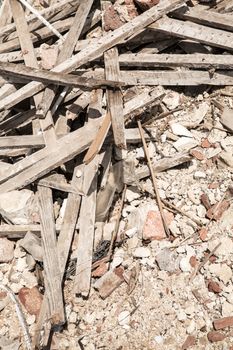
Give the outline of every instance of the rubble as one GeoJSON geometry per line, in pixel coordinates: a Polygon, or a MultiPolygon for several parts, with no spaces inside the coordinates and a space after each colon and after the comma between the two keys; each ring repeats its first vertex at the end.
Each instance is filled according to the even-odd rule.
{"type": "Polygon", "coordinates": [[[233,245],[232,192],[233,142],[231,113],[233,106],[232,50],[233,44],[232,6],[226,1],[140,0],[92,1],[37,1],[30,3],[25,0],[3,0],[0,11],[0,235],[0,348],[7,349],[49,348],[48,339],[56,350],[83,348],[90,350],[101,348],[132,349],[231,349],[233,345],[231,329],[233,311],[232,282],[233,245]]]}

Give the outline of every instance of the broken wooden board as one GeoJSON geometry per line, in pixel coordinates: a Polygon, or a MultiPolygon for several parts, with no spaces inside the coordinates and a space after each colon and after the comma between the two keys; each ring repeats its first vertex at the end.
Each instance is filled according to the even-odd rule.
{"type": "Polygon", "coordinates": [[[158,54],[132,53],[130,54],[123,54],[119,56],[119,62],[122,67],[163,67],[184,67],[193,68],[220,69],[233,70],[233,55],[224,55],[202,54],[158,54]]]}
{"type": "Polygon", "coordinates": [[[213,28],[208,27],[188,21],[183,21],[169,18],[166,16],[151,25],[150,24],[150,28],[154,29],[160,32],[172,35],[177,37],[190,39],[212,46],[221,48],[232,51],[233,49],[233,33],[213,28]]]}

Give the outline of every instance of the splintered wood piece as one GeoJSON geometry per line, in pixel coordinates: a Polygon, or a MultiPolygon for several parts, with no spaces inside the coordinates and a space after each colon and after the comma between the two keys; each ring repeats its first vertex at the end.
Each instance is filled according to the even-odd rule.
{"type": "Polygon", "coordinates": [[[7,178],[1,179],[0,191],[7,192],[14,189],[21,188],[43,176],[60,165],[70,160],[88,148],[95,136],[97,129],[94,125],[90,128],[88,124],[87,125],[63,137],[55,142],[51,147],[47,147],[23,159],[12,166],[12,171],[8,174],[7,178]]]}
{"type": "Polygon", "coordinates": [[[94,234],[95,217],[96,203],[97,179],[98,160],[96,157],[92,162],[85,166],[83,174],[84,183],[86,181],[91,184],[87,194],[84,198],[83,196],[80,210],[79,223],[79,236],[78,245],[76,253],[77,258],[76,273],[74,285],[74,292],[85,297],[89,296],[91,278],[92,256],[93,252],[94,234]]]}
{"type": "Polygon", "coordinates": [[[5,136],[0,138],[0,149],[5,148],[40,148],[44,147],[44,140],[42,135],[23,135],[19,137],[17,136],[5,136]]]}
{"type": "Polygon", "coordinates": [[[222,14],[211,11],[200,9],[193,7],[194,8],[188,7],[181,7],[183,8],[177,10],[173,12],[173,16],[177,17],[175,18],[183,19],[200,24],[220,29],[229,31],[233,31],[233,16],[228,14],[222,14]]]}
{"type": "MultiPolygon", "coordinates": [[[[126,148],[126,143],[124,122],[123,103],[122,94],[120,90],[111,91],[107,89],[107,95],[108,105],[111,117],[111,121],[113,130],[115,145],[120,148],[126,148]]],[[[116,47],[110,49],[104,53],[105,71],[105,75],[106,79],[114,80],[116,81],[120,81],[120,71],[118,59],[118,51],[116,47]]]]}
{"type": "MultiPolygon", "coordinates": [[[[17,81],[38,81],[44,84],[52,84],[68,86],[73,87],[79,87],[92,89],[94,88],[110,86],[111,87],[118,87],[123,85],[119,80],[111,81],[110,80],[96,81],[91,78],[80,77],[76,75],[58,73],[27,67],[19,64],[0,62],[0,74],[7,78],[10,77],[14,80],[15,77],[17,81]]],[[[25,59],[26,64],[32,66],[32,64],[28,63],[26,59],[27,55],[26,54],[25,59]]],[[[31,52],[28,49],[27,52],[31,52]]]]}
{"type": "MultiPolygon", "coordinates": [[[[164,1],[153,7],[149,10],[143,13],[114,31],[108,33],[102,38],[98,39],[98,41],[78,53],[57,66],[51,71],[68,73],[84,64],[101,56],[104,52],[117,44],[121,41],[139,33],[146,27],[160,18],[167,13],[177,8],[181,5],[185,3],[185,0],[164,0],[164,1]]],[[[31,82],[22,88],[18,89],[15,93],[2,100],[0,103],[0,110],[9,108],[28,97],[42,90],[45,86],[41,83],[35,82],[31,82]]]]}
{"type": "Polygon", "coordinates": [[[151,29],[157,30],[163,33],[169,34],[173,36],[179,36],[177,37],[192,39],[202,43],[221,48],[228,50],[233,50],[233,33],[213,28],[208,27],[198,24],[187,21],[183,22],[184,21],[169,18],[166,16],[150,26],[151,29]]]}
{"type": "Polygon", "coordinates": [[[55,325],[63,324],[65,320],[62,288],[60,274],[60,268],[57,247],[56,233],[54,217],[53,212],[53,206],[52,193],[51,189],[38,186],[39,202],[40,209],[41,227],[41,235],[43,248],[44,252],[43,257],[43,261],[47,284],[46,292],[49,308],[49,315],[51,319],[51,323],[55,325]]]}
{"type": "Polygon", "coordinates": [[[131,54],[123,54],[119,56],[119,62],[121,66],[138,67],[178,67],[201,68],[212,69],[210,68],[220,69],[233,70],[233,55],[224,55],[202,54],[147,54],[143,54],[139,53],[131,54]]]}

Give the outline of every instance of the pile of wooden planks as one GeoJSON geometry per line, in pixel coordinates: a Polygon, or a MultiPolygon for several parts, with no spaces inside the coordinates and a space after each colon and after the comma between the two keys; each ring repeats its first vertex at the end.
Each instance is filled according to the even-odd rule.
{"type": "MultiPolygon", "coordinates": [[[[78,238],[76,253],[76,272],[74,280],[74,294],[88,298],[91,282],[93,246],[95,238],[95,222],[106,221],[116,193],[122,193],[134,176],[124,155],[128,145],[141,142],[142,136],[135,122],[146,110],[159,103],[166,94],[165,86],[197,86],[201,85],[218,86],[233,85],[233,18],[231,1],[219,1],[214,6],[186,0],[162,0],[156,5],[143,12],[140,7],[136,7],[137,15],[127,19],[119,27],[107,31],[104,21],[112,4],[107,1],[53,0],[45,2],[46,7],[28,0],[4,0],[0,10],[0,152],[1,158],[0,171],[0,193],[29,188],[37,194],[40,216],[40,221],[29,225],[13,225],[3,219],[0,228],[0,236],[15,239],[24,237],[28,231],[39,235],[42,241],[45,290],[43,303],[37,323],[37,331],[33,340],[34,347],[38,346],[45,323],[49,334],[51,328],[64,325],[66,321],[64,306],[63,285],[73,239],[78,238]],[[66,202],[62,222],[56,224],[54,214],[54,193],[61,193],[66,202]]],[[[188,155],[182,154],[172,159],[163,159],[153,168],[157,171],[162,171],[190,160],[188,155]]],[[[107,258],[110,260],[118,228],[116,224],[107,258]]],[[[149,176],[148,167],[139,177],[149,176]]],[[[44,335],[43,344],[48,340],[44,335]]]]}

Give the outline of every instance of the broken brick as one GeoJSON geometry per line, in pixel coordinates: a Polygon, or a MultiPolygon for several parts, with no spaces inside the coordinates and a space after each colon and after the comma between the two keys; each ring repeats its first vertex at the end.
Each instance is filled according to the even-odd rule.
{"type": "Polygon", "coordinates": [[[195,159],[196,157],[196,159],[201,161],[205,159],[204,154],[199,151],[194,149],[190,151],[190,153],[195,159]]]}
{"type": "Polygon", "coordinates": [[[181,348],[182,350],[186,350],[187,349],[190,347],[194,346],[196,342],[196,340],[194,336],[189,335],[188,337],[187,335],[187,337],[181,348]]]}
{"type": "Polygon", "coordinates": [[[107,7],[103,15],[104,27],[104,29],[105,31],[114,30],[122,26],[124,23],[121,19],[119,14],[118,13],[115,9],[113,5],[111,5],[107,7]]]}
{"type": "Polygon", "coordinates": [[[106,273],[99,279],[95,282],[94,287],[94,288],[98,290],[101,297],[101,298],[105,299],[107,297],[117,288],[124,282],[124,276],[123,278],[124,268],[122,267],[118,267],[113,270],[111,270],[106,273]]]}
{"type": "Polygon", "coordinates": [[[208,210],[206,214],[207,218],[211,219],[216,220],[216,221],[220,219],[224,212],[229,208],[230,204],[227,200],[223,200],[220,204],[219,202],[214,205],[208,210]]]}
{"type": "Polygon", "coordinates": [[[191,256],[189,261],[190,265],[194,268],[197,266],[198,262],[197,258],[195,257],[197,256],[191,256]]]}
{"type": "Polygon", "coordinates": [[[221,341],[225,339],[225,335],[217,331],[210,331],[207,335],[208,340],[211,342],[217,342],[221,341]]]}
{"type": "Polygon", "coordinates": [[[99,266],[92,272],[92,277],[100,277],[104,275],[108,270],[108,264],[104,262],[101,262],[99,266]]]}
{"type": "Polygon", "coordinates": [[[134,0],[136,4],[140,7],[142,11],[145,11],[158,4],[160,0],[134,0]]]}
{"type": "Polygon", "coordinates": [[[201,203],[202,203],[207,210],[211,208],[211,204],[209,199],[207,195],[208,194],[203,193],[200,198],[201,203]]]}
{"type": "Polygon", "coordinates": [[[209,139],[205,138],[203,139],[202,139],[201,143],[201,147],[204,148],[209,148],[213,145],[207,140],[209,139]]]}
{"type": "Polygon", "coordinates": [[[223,329],[228,327],[233,326],[233,316],[228,316],[230,317],[226,317],[213,321],[213,323],[215,330],[218,330],[223,329]]]}
{"type": "Polygon", "coordinates": [[[202,241],[205,241],[207,237],[208,231],[206,228],[201,228],[199,231],[199,236],[202,241]]]}
{"type": "Polygon", "coordinates": [[[217,294],[221,292],[222,290],[222,289],[218,283],[211,280],[209,280],[208,285],[208,289],[209,291],[217,294]]]}
{"type": "MultiPolygon", "coordinates": [[[[159,211],[150,210],[147,215],[145,223],[143,229],[143,239],[146,240],[161,240],[167,237],[164,229],[163,221],[161,215],[159,211]]],[[[164,214],[167,225],[170,225],[174,218],[173,214],[166,211],[164,211],[164,214]]]]}
{"type": "Polygon", "coordinates": [[[40,310],[43,298],[42,294],[39,291],[36,287],[30,288],[28,288],[24,287],[26,288],[21,288],[18,295],[20,301],[28,312],[29,313],[38,317],[40,310]]]}

